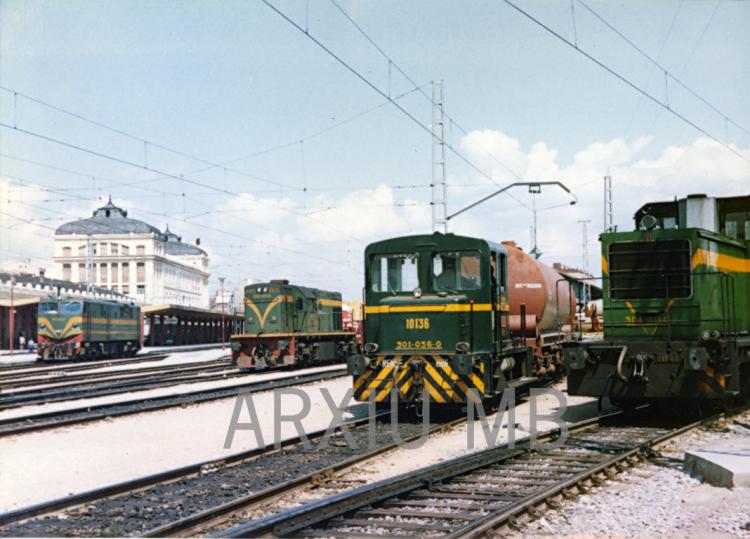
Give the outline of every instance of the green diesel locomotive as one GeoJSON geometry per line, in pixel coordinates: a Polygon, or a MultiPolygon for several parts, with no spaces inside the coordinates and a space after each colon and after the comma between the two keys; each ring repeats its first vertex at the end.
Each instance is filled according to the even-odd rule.
{"type": "Polygon", "coordinates": [[[365,296],[364,353],[350,356],[347,369],[353,377],[354,398],[362,402],[386,403],[396,394],[400,405],[410,405],[422,401],[443,405],[466,403],[472,391],[482,400],[501,395],[506,387],[516,387],[553,374],[558,339],[562,338],[561,328],[571,323],[574,307],[567,284],[559,287],[559,303],[554,290],[561,277],[550,268],[540,271],[538,262],[530,262],[531,270],[521,262],[509,264],[514,258],[523,256],[516,247],[465,236],[436,233],[395,238],[370,244],[365,251],[365,296]],[[544,319],[545,329],[555,329],[552,334],[528,338],[530,329],[544,319]],[[529,309],[517,299],[525,288],[540,293],[541,299],[530,296],[529,309]]]}
{"type": "Polygon", "coordinates": [[[652,401],[710,401],[728,404],[739,397],[750,395],[750,196],[713,198],[702,195],[691,195],[684,199],[646,204],[635,213],[635,230],[627,232],[609,232],[601,235],[604,303],[604,340],[567,343],[564,351],[569,395],[606,397],[623,406],[652,401]]]}
{"type": "Polygon", "coordinates": [[[133,356],[142,348],[143,332],[140,307],[133,304],[85,298],[69,298],[47,299],[41,301],[38,308],[38,351],[39,359],[66,359],[70,358],[91,359],[101,357],[133,356]]]}
{"type": "Polygon", "coordinates": [[[347,356],[357,350],[357,335],[350,327],[344,327],[342,316],[342,294],[290,284],[288,280],[273,280],[268,283],[259,283],[246,286],[244,292],[245,322],[245,333],[231,336],[232,359],[234,364],[243,369],[261,369],[279,366],[301,366],[338,360],[345,361],[347,356]]]}

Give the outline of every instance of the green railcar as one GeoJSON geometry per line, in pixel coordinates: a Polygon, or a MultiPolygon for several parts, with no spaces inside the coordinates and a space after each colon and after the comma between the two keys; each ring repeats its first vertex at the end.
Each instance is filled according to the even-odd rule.
{"type": "Polygon", "coordinates": [[[601,234],[604,306],[604,340],[568,343],[564,352],[567,372],[569,394],[605,397],[623,405],[662,400],[688,401],[707,400],[728,403],[743,395],[748,397],[750,386],[750,196],[719,198],[694,195],[679,200],[646,204],[635,215],[635,231],[601,234]]]}
{"type": "Polygon", "coordinates": [[[40,302],[38,310],[38,353],[40,359],[89,358],[128,356],[134,355],[141,349],[143,332],[140,307],[134,304],[86,298],[67,297],[58,299],[45,299],[40,302]]]}
{"type": "Polygon", "coordinates": [[[304,365],[339,360],[344,361],[348,354],[356,350],[357,342],[356,333],[343,325],[342,312],[342,298],[340,293],[293,285],[286,280],[274,280],[267,283],[259,283],[246,286],[244,291],[245,333],[231,336],[233,362],[241,368],[256,369],[287,365],[304,365]]]}
{"type": "Polygon", "coordinates": [[[533,380],[531,349],[511,339],[509,320],[510,310],[508,294],[508,252],[505,246],[477,238],[438,233],[395,238],[371,244],[365,249],[365,298],[364,353],[350,356],[347,369],[353,377],[354,398],[361,401],[389,402],[393,390],[400,404],[410,404],[425,399],[437,404],[459,404],[467,402],[473,390],[479,398],[490,398],[500,394],[507,386],[533,380]]]}

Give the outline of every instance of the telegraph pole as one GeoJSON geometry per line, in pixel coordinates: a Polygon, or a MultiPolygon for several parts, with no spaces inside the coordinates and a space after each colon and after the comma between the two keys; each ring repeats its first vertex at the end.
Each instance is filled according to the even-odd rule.
{"type": "Polygon", "coordinates": [[[222,341],[222,350],[226,349],[225,348],[225,332],[224,299],[224,288],[223,288],[225,277],[219,277],[220,285],[221,314],[221,319],[222,341]]]}
{"type": "Polygon", "coordinates": [[[432,193],[431,207],[432,211],[432,228],[433,232],[439,231],[445,233],[447,232],[447,197],[445,163],[444,122],[442,80],[436,80],[431,83],[433,92],[432,99],[433,104],[432,113],[432,132],[433,136],[432,153],[432,181],[431,185],[432,193]]]}
{"type": "Polygon", "coordinates": [[[87,259],[86,263],[87,275],[87,295],[92,297],[94,284],[93,281],[94,279],[93,274],[94,270],[93,259],[93,247],[92,238],[91,234],[87,234],[87,259]]]}
{"type": "MultiPolygon", "coordinates": [[[[590,276],[588,256],[588,239],[587,226],[590,220],[578,220],[577,222],[581,224],[582,228],[582,250],[583,264],[582,271],[586,274],[590,276]]],[[[591,297],[590,288],[591,284],[588,280],[584,280],[582,288],[582,302],[585,308],[591,297]]]]}
{"type": "Polygon", "coordinates": [[[613,208],[612,185],[612,178],[609,174],[604,176],[604,207],[603,230],[605,232],[613,231],[614,227],[613,218],[613,208]]]}
{"type": "Polygon", "coordinates": [[[15,327],[15,315],[14,298],[14,294],[15,276],[11,273],[10,282],[10,301],[9,320],[10,340],[9,338],[10,352],[10,356],[14,355],[15,327]]]}

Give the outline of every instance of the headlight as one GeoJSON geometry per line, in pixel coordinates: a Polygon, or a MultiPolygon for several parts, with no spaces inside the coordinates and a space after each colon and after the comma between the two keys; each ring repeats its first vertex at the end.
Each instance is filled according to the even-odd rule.
{"type": "Polygon", "coordinates": [[[370,343],[366,343],[364,347],[366,352],[370,354],[375,353],[379,349],[379,345],[377,343],[371,342],[370,343]]]}
{"type": "Polygon", "coordinates": [[[347,369],[348,373],[354,376],[359,376],[366,370],[369,365],[369,358],[358,354],[347,357],[347,369]]]}
{"type": "Polygon", "coordinates": [[[460,341],[458,342],[457,342],[455,347],[457,352],[462,353],[464,353],[468,351],[470,346],[468,342],[460,341]]]}

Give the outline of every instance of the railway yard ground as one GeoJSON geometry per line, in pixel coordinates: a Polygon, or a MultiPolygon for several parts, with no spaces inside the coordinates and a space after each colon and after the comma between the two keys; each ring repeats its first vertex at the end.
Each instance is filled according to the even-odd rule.
{"type": "MultiPolygon", "coordinates": [[[[378,418],[376,449],[351,449],[340,432],[325,449],[309,450],[295,440],[297,433],[292,423],[282,423],[280,437],[290,445],[281,451],[274,451],[274,383],[284,384],[308,394],[311,410],[302,421],[303,430],[315,439],[328,427],[334,415],[321,389],[326,391],[333,402],[340,403],[351,386],[351,377],[344,375],[339,364],[313,368],[245,374],[240,377],[188,383],[90,398],[78,398],[0,410],[0,421],[91,406],[105,406],[192,394],[246,384],[269,384],[251,392],[265,448],[250,431],[237,431],[230,448],[224,446],[237,395],[233,394],[146,411],[0,437],[3,464],[0,512],[18,511],[33,505],[199,464],[194,470],[115,491],[48,511],[30,519],[0,524],[1,536],[199,535],[230,534],[235,527],[307,504],[336,493],[409,475],[487,450],[487,442],[479,420],[469,427],[463,414],[439,414],[431,420],[432,433],[420,448],[392,447],[390,420],[378,418]],[[194,522],[193,518],[203,512],[212,514],[194,522]],[[306,382],[308,375],[321,377],[306,382]]],[[[502,535],[521,536],[563,535],[661,535],[750,535],[749,488],[714,488],[682,471],[684,451],[729,436],[750,436],[750,412],[702,425],[661,445],[651,458],[619,473],[615,479],[594,483],[547,510],[502,529],[502,535]]],[[[133,364],[111,364],[69,373],[68,377],[101,373],[130,373],[143,369],[210,364],[227,356],[225,351],[217,348],[158,353],[151,360],[133,364]]],[[[606,403],[601,412],[594,398],[568,397],[564,421],[571,425],[617,411],[606,403]]],[[[350,428],[356,441],[366,439],[367,405],[352,401],[340,418],[357,424],[350,428]]],[[[513,426],[516,440],[523,443],[530,431],[531,401],[526,396],[517,401],[513,426]]],[[[558,412],[559,401],[546,393],[537,397],[538,432],[550,432],[558,425],[542,416],[558,412]]],[[[421,426],[413,419],[400,422],[398,432],[402,437],[417,436],[421,426]]],[[[302,406],[295,395],[284,395],[284,414],[295,414],[302,406]]],[[[496,441],[499,446],[508,442],[509,416],[506,411],[496,441]]],[[[490,426],[497,416],[491,412],[487,417],[490,426]]],[[[565,383],[553,387],[564,393],[565,383]]]]}

